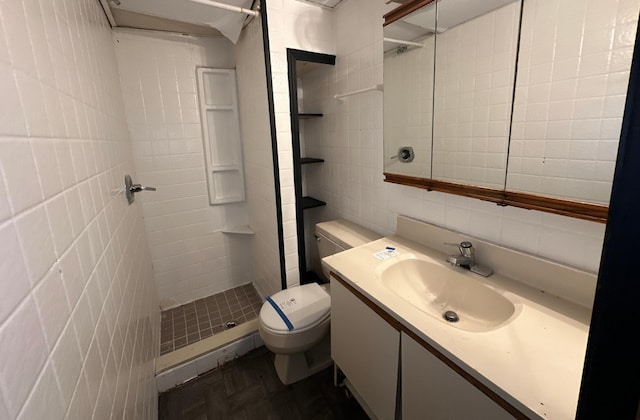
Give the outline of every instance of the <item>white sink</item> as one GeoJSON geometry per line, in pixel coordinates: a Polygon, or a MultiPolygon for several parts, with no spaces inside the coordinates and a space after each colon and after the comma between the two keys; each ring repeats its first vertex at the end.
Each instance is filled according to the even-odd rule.
{"type": "MultiPolygon", "coordinates": [[[[382,265],[376,271],[376,275],[388,289],[427,315],[432,316],[453,327],[472,332],[486,332],[497,328],[507,323],[515,314],[515,306],[511,301],[495,290],[481,283],[480,277],[425,257],[405,254],[382,265]],[[448,311],[453,311],[458,319],[455,323],[444,319],[444,314],[448,311]]],[[[456,317],[449,313],[449,317],[456,317]]]]}

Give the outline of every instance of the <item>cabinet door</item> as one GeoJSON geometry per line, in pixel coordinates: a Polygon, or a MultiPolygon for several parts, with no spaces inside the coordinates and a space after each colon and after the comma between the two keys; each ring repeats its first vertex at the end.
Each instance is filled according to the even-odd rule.
{"type": "Polygon", "coordinates": [[[510,414],[426,349],[402,332],[402,375],[402,411],[404,420],[425,419],[441,420],[445,419],[449,420],[488,419],[496,420],[513,418],[510,414]]]}
{"type": "Polygon", "coordinates": [[[332,278],[331,287],[331,348],[333,360],[342,371],[366,405],[369,413],[379,419],[393,419],[395,415],[400,333],[336,280],[332,278]]]}

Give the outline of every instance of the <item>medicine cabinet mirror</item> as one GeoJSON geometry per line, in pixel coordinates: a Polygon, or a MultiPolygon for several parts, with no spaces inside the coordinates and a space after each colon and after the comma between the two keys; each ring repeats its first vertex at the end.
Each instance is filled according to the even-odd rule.
{"type": "Polygon", "coordinates": [[[384,38],[384,159],[385,181],[483,199],[488,201],[604,222],[606,218],[640,6],[640,0],[616,1],[614,5],[598,0],[577,0],[570,2],[551,0],[495,0],[481,1],[455,0],[413,0],[385,14],[384,38]]]}

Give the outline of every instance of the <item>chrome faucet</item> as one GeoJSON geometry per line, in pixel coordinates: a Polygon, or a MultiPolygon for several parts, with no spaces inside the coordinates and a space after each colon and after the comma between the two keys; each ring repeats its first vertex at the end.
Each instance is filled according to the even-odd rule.
{"type": "Polygon", "coordinates": [[[470,241],[464,241],[458,244],[456,243],[445,243],[446,245],[450,245],[458,247],[460,253],[448,256],[447,261],[452,265],[461,267],[469,270],[477,274],[487,277],[493,273],[493,270],[485,266],[476,263],[475,258],[475,249],[470,241]]]}
{"type": "Polygon", "coordinates": [[[454,243],[445,243],[446,245],[457,246],[460,252],[458,255],[451,255],[447,258],[447,262],[453,265],[462,267],[470,269],[471,266],[475,265],[475,250],[471,242],[467,241],[464,241],[458,244],[454,243]]]}

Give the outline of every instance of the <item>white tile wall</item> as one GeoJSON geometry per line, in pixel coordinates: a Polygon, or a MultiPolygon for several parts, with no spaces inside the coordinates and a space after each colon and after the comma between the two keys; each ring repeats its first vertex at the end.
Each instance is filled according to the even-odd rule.
{"type": "MultiPolygon", "coordinates": [[[[293,169],[290,112],[286,49],[291,48],[326,53],[335,53],[335,44],[333,12],[294,0],[269,0],[267,4],[267,10],[273,86],[279,161],[282,206],[295,204],[295,193],[293,187],[293,169]]],[[[283,220],[285,247],[285,264],[288,287],[299,284],[297,245],[297,236],[295,218],[290,215],[283,220]]]]}
{"type": "Polygon", "coordinates": [[[515,2],[456,26],[436,36],[436,61],[434,109],[433,178],[453,182],[477,185],[500,189],[504,188],[512,101],[519,19],[520,2],[515,2]]]}
{"type": "MultiPolygon", "coordinates": [[[[377,91],[349,98],[343,103],[331,100],[333,94],[382,82],[382,16],[386,9],[382,0],[372,6],[370,1],[351,0],[341,5],[333,14],[336,43],[337,63],[335,67],[313,77],[314,82],[305,84],[305,92],[321,92],[317,101],[321,112],[327,114],[312,131],[323,131],[317,150],[309,149],[311,142],[307,142],[307,151],[328,160],[318,168],[320,181],[307,186],[329,205],[320,210],[323,221],[338,217],[346,218],[383,234],[395,233],[396,215],[403,214],[417,218],[569,265],[597,272],[605,225],[550,214],[509,207],[504,208],[477,200],[391,184],[383,183],[382,96],[377,91]]],[[[279,148],[291,143],[289,133],[278,131],[279,148]]],[[[305,93],[305,106],[314,106],[311,93],[305,93]]],[[[278,9],[280,15],[288,13],[286,2],[283,9],[278,9]]],[[[291,260],[297,261],[297,255],[290,253],[291,260]]],[[[272,27],[270,14],[270,33],[278,30],[272,27]]],[[[295,251],[295,240],[288,244],[295,251]]],[[[321,51],[331,53],[335,50],[321,51]]]]}
{"type": "Polygon", "coordinates": [[[239,106],[246,182],[246,193],[250,223],[255,233],[252,241],[254,274],[252,278],[254,285],[261,296],[269,296],[281,289],[278,240],[271,136],[265,73],[264,68],[264,51],[261,20],[255,19],[243,30],[236,46],[236,53],[239,106]]]}
{"type": "Polygon", "coordinates": [[[127,206],[123,195],[111,193],[122,186],[124,173],[134,173],[110,28],[98,1],[74,0],[63,2],[6,0],[0,3],[0,235],[0,286],[3,291],[0,301],[0,418],[40,419],[85,418],[129,418],[152,419],[158,416],[152,363],[158,348],[159,315],[150,261],[139,205],[127,206]]]}
{"type": "Polygon", "coordinates": [[[134,160],[139,183],[157,187],[157,192],[140,194],[135,198],[142,204],[147,234],[151,249],[157,289],[162,307],[171,307],[246,283],[252,274],[250,241],[245,238],[231,237],[220,232],[222,228],[245,224],[248,217],[247,203],[209,206],[201,125],[197,99],[196,78],[196,67],[233,68],[235,64],[235,49],[226,38],[207,38],[131,30],[115,30],[113,36],[124,99],[127,122],[132,139],[134,160]]]}
{"type": "Polygon", "coordinates": [[[524,2],[522,35],[515,100],[507,186],[510,189],[604,204],[609,200],[636,30],[640,0],[618,0],[604,3],[592,0],[579,0],[567,4],[550,0],[534,0],[524,2]]]}

